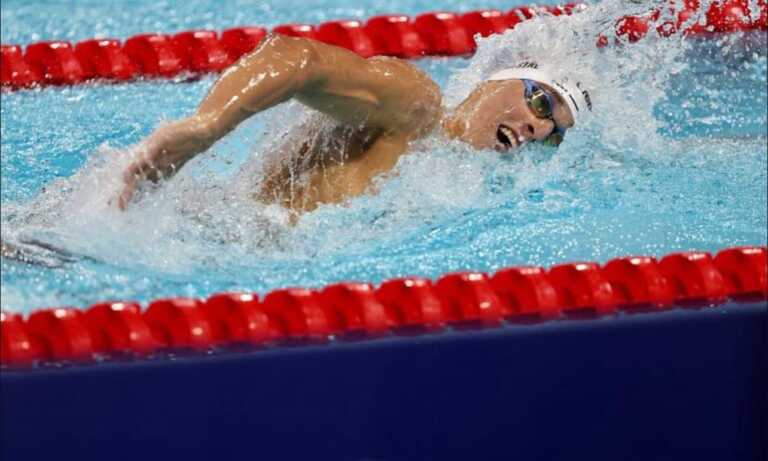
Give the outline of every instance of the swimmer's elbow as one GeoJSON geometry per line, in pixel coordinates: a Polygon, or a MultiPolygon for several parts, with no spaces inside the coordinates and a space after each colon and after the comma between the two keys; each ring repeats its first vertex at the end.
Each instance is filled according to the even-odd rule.
{"type": "Polygon", "coordinates": [[[278,68],[286,66],[294,71],[292,76],[294,80],[307,80],[316,61],[317,51],[315,46],[318,42],[307,38],[287,36],[279,33],[271,33],[267,37],[259,49],[266,49],[268,55],[272,58],[273,64],[277,60],[281,61],[277,67],[278,68]]]}
{"type": "Polygon", "coordinates": [[[308,39],[300,37],[295,37],[272,32],[266,36],[260,47],[275,48],[282,48],[302,46],[306,47],[310,42],[308,39]]]}

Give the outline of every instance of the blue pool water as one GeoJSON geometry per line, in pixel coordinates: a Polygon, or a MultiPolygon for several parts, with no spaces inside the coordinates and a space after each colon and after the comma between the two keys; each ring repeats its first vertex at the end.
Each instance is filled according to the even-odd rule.
{"type": "MultiPolygon", "coordinates": [[[[604,260],[624,254],[660,255],[677,250],[715,250],[732,245],[765,245],[768,196],[767,70],[765,32],[699,40],[649,39],[643,43],[600,50],[592,46],[599,28],[619,11],[607,9],[589,19],[547,18],[482,44],[476,59],[424,59],[417,62],[442,86],[449,106],[466,93],[468,85],[511,52],[549,55],[588,78],[595,94],[595,114],[571,132],[558,150],[532,145],[513,157],[474,151],[435,136],[414,146],[414,154],[402,157],[395,174],[379,181],[379,192],[306,214],[295,227],[286,223],[284,210],[255,203],[249,197],[260,163],[306,111],[295,104],[255,116],[158,189],[148,191],[124,214],[109,205],[130,150],[160,122],[190,114],[216,77],[209,76],[193,81],[147,81],[118,85],[97,84],[2,94],[2,238],[11,242],[37,240],[73,253],[66,261],[41,252],[49,268],[2,259],[2,309],[26,312],[43,306],[84,305],[106,299],[148,300],[164,296],[204,296],[222,290],[264,291],[284,286],[318,286],[339,280],[377,281],[403,275],[437,276],[444,272],[467,269],[490,271],[509,265],[548,265],[570,260],[604,260]]],[[[415,13],[435,9],[434,1],[372,2],[365,6],[346,0],[327,0],[308,7],[296,0],[272,4],[240,0],[169,2],[145,1],[63,3],[7,0],[2,3],[2,43],[20,43],[55,38],[77,40],[95,36],[127,37],[133,33],[256,24],[269,26],[290,21],[313,23],[343,17],[363,18],[386,12],[415,13]]],[[[511,8],[521,2],[440,0],[441,9],[463,11],[481,7],[511,8]]]]}

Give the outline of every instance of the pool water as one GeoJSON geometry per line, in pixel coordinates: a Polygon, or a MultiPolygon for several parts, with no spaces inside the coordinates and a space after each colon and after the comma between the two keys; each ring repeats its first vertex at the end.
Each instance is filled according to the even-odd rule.
{"type": "MultiPolygon", "coordinates": [[[[402,157],[394,173],[377,181],[377,191],[340,205],[324,205],[290,225],[282,208],[255,203],[250,197],[260,164],[307,112],[295,103],[255,116],[160,187],[147,189],[127,212],[118,212],[109,202],[119,187],[121,170],[130,158],[131,148],[161,122],[191,114],[216,77],[208,76],[189,81],[146,81],[117,85],[99,84],[1,94],[2,139],[2,239],[11,242],[38,241],[70,252],[66,258],[39,250],[43,267],[2,259],[2,309],[25,312],[44,306],[85,306],[104,299],[148,300],[166,296],[204,296],[223,290],[266,291],[284,286],[317,286],[341,280],[379,281],[403,275],[437,276],[445,272],[470,269],[488,271],[511,265],[550,265],[564,261],[608,259],[627,254],[659,255],[679,250],[715,250],[734,245],[767,245],[768,147],[766,33],[759,32],[693,40],[657,39],[599,50],[592,45],[599,30],[625,6],[607,3],[585,18],[544,18],[482,43],[475,59],[445,58],[416,61],[443,87],[447,106],[457,103],[470,86],[512,53],[546,56],[590,82],[595,98],[595,113],[570,132],[559,149],[531,145],[515,155],[479,152],[435,136],[413,146],[413,154],[402,157]]],[[[96,36],[126,37],[139,32],[307,22],[349,17],[361,18],[392,11],[412,14],[435,9],[433,2],[396,0],[360,6],[348,0],[321,1],[307,8],[303,2],[285,1],[272,4],[240,0],[169,2],[145,1],[60,3],[6,0],[2,5],[2,43],[19,43],[56,38],[78,40],[96,36]]],[[[518,2],[441,0],[440,9],[462,11],[486,7],[509,9],[518,2]]]]}

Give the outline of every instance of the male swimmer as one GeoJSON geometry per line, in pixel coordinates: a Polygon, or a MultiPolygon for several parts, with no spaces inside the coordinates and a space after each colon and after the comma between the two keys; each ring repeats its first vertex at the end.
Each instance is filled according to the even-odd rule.
{"type": "Polygon", "coordinates": [[[332,132],[298,133],[308,140],[324,136],[345,137],[343,143],[305,141],[289,147],[305,161],[289,165],[279,162],[267,171],[256,197],[263,202],[281,204],[296,214],[311,210],[323,203],[337,203],[366,192],[376,177],[391,170],[413,141],[438,131],[478,149],[494,148],[503,153],[535,141],[557,145],[581,113],[592,109],[589,95],[574,82],[554,79],[532,62],[498,72],[481,84],[451,113],[443,111],[440,89],[428,76],[410,63],[396,58],[376,57],[365,59],[345,49],[311,40],[272,34],[252,53],[242,58],[223,73],[192,116],[161,126],[145,140],[142,151],[124,172],[124,185],[117,198],[118,207],[125,210],[139,186],[145,180],[157,181],[170,176],[196,155],[204,151],[250,116],[293,98],[337,121],[340,128],[332,132]],[[301,176],[305,181],[290,180],[301,176]]]}
{"type": "MultiPolygon", "coordinates": [[[[380,57],[365,59],[345,49],[306,39],[272,35],[258,48],[225,71],[192,116],[161,126],[144,141],[140,153],[124,172],[124,184],[117,198],[118,208],[125,209],[143,180],[157,181],[170,176],[196,155],[204,151],[250,116],[293,98],[338,121],[337,129],[321,130],[317,125],[300,127],[314,132],[296,133],[303,137],[298,144],[289,142],[279,154],[299,156],[301,162],[277,162],[268,168],[256,196],[261,202],[283,204],[295,217],[324,203],[337,203],[368,191],[375,178],[391,170],[413,141],[435,133],[462,141],[477,149],[493,148],[504,153],[535,141],[557,145],[581,113],[592,109],[589,95],[577,83],[555,79],[535,63],[529,62],[497,72],[476,88],[451,114],[443,110],[440,89],[428,76],[410,63],[396,58],[380,57]],[[344,142],[328,142],[323,136],[344,142]]],[[[24,262],[55,266],[70,261],[72,255],[32,240],[23,245],[0,242],[0,253],[3,257],[24,262]]]]}

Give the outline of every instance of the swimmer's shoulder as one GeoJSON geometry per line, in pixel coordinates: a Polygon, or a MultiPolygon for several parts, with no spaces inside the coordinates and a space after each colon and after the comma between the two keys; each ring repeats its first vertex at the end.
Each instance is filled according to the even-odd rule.
{"type": "Polygon", "coordinates": [[[404,85],[411,85],[415,88],[424,90],[432,96],[440,97],[440,87],[428,74],[409,61],[394,57],[384,56],[375,56],[367,59],[368,63],[375,68],[382,77],[388,79],[398,81],[398,87],[404,85]]]}
{"type": "Polygon", "coordinates": [[[425,72],[415,65],[405,60],[393,57],[381,56],[377,56],[366,59],[376,70],[376,73],[391,84],[393,98],[399,100],[398,107],[408,107],[410,125],[416,132],[428,132],[439,121],[442,105],[442,94],[440,86],[425,72]]]}

